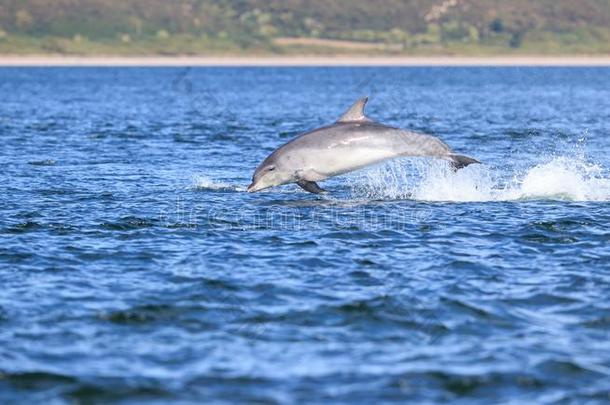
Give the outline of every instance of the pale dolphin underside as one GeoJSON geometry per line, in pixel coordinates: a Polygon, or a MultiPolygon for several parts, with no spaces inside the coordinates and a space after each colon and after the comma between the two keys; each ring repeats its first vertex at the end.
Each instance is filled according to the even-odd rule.
{"type": "Polygon", "coordinates": [[[265,159],[255,170],[251,184],[248,188],[248,192],[254,192],[282,184],[295,183],[305,190],[314,193],[324,192],[317,182],[371,165],[395,158],[411,156],[427,156],[448,160],[456,171],[478,161],[469,157],[453,153],[447,144],[433,136],[400,129],[372,121],[365,116],[364,111],[368,98],[364,97],[356,102],[334,124],[316,129],[302,134],[281,146],[265,159]]]}

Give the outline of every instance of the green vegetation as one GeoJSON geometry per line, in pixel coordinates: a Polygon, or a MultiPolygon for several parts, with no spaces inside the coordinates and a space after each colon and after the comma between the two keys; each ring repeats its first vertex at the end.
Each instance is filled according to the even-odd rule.
{"type": "Polygon", "coordinates": [[[366,53],[373,54],[460,54],[469,55],[506,53],[533,54],[610,53],[610,2],[606,0],[383,0],[376,1],[362,0],[175,0],[3,0],[0,4],[0,54],[91,54],[146,55],[289,54],[299,53],[332,54],[366,53]]]}

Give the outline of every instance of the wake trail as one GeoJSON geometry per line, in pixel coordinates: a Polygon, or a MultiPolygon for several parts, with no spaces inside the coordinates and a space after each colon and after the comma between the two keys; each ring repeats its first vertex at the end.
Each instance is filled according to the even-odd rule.
{"type": "Polygon", "coordinates": [[[415,162],[393,161],[378,167],[374,167],[351,176],[349,180],[352,195],[374,199],[408,199],[426,201],[473,202],[535,200],[602,201],[610,201],[610,177],[604,168],[581,157],[557,156],[524,169],[508,172],[504,169],[491,167],[486,165],[472,165],[454,173],[445,162],[435,161],[419,161],[415,162]]]}

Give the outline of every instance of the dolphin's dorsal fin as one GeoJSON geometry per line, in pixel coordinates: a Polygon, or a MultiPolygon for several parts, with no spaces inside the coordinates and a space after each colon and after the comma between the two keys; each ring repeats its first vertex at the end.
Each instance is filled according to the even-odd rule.
{"type": "Polygon", "coordinates": [[[371,121],[365,116],[364,109],[369,97],[363,97],[357,101],[341,116],[337,122],[354,122],[371,121]]]}

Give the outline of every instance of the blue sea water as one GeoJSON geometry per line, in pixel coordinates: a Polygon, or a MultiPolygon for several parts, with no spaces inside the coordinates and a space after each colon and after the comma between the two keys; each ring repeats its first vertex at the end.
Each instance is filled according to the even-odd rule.
{"type": "Polygon", "coordinates": [[[4,68],[0,69],[0,340],[0,403],[190,403],[213,402],[304,403],[450,402],[455,403],[608,403],[610,395],[610,68],[4,68]],[[453,174],[445,162],[406,158],[326,181],[330,194],[316,197],[291,185],[254,194],[244,192],[254,169],[273,149],[303,131],[333,122],[355,99],[369,94],[368,115],[381,122],[437,135],[456,150],[484,162],[453,174]]]}

